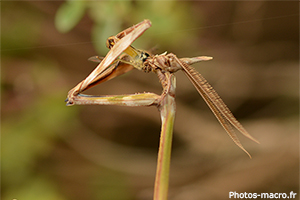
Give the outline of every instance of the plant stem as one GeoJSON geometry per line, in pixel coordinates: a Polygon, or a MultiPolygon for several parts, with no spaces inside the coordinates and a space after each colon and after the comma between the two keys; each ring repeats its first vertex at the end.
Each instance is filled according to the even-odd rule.
{"type": "Polygon", "coordinates": [[[170,80],[171,84],[170,85],[170,89],[168,93],[164,97],[161,102],[160,111],[162,123],[160,138],[160,143],[158,155],[156,174],[155,180],[154,193],[154,200],[167,200],[168,195],[169,177],[170,166],[171,152],[172,143],[173,129],[176,108],[175,103],[175,77],[171,75],[170,80]]]}

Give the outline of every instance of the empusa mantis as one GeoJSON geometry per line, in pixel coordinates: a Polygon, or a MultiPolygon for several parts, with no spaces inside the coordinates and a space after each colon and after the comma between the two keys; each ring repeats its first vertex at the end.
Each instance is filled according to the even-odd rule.
{"type": "Polygon", "coordinates": [[[136,49],[130,45],[135,40],[152,25],[149,20],[145,20],[121,32],[115,36],[109,37],[106,44],[110,50],[104,58],[93,57],[89,60],[96,60],[100,63],[92,73],[75,87],[69,91],[66,101],[68,105],[89,105],[93,104],[102,105],[143,106],[157,106],[161,115],[162,125],[155,184],[154,199],[167,199],[168,181],[173,125],[175,114],[175,94],[176,82],[174,74],[177,70],[182,70],[187,76],[202,97],[208,105],[220,123],[235,143],[238,146],[251,157],[251,156],[244,148],[234,132],[233,127],[252,140],[259,143],[256,139],[251,136],[236,119],[228,108],[216,92],[200,73],[189,65],[202,61],[212,60],[212,57],[203,56],[191,58],[178,58],[173,53],[168,54],[152,55],[145,51],[136,49]],[[156,73],[163,88],[163,93],[159,95],[152,93],[140,93],[125,95],[120,95],[98,96],[81,94],[82,92],[95,85],[108,80],[132,70],[135,68],[147,72],[152,72],[156,73]]]}

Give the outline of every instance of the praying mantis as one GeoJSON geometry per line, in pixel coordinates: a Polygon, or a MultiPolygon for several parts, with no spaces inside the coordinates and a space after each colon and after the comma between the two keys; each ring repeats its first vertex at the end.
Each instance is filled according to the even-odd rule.
{"type": "MultiPolygon", "coordinates": [[[[153,55],[147,51],[136,49],[130,45],[151,26],[150,20],[145,20],[107,39],[106,45],[110,50],[104,58],[96,56],[89,59],[93,61],[100,62],[96,68],[82,81],[69,91],[66,101],[68,106],[75,105],[110,105],[133,106],[157,106],[161,114],[162,124],[160,149],[164,148],[162,139],[168,137],[171,142],[172,126],[174,121],[175,111],[175,97],[176,81],[174,73],[180,70],[183,71],[188,78],[205,101],[215,116],[228,134],[237,146],[247,153],[251,159],[251,156],[242,145],[234,132],[234,128],[250,139],[258,143],[258,140],[251,136],[238,121],[217,93],[201,74],[194,69],[191,65],[198,62],[211,60],[213,57],[206,56],[202,56],[190,58],[179,58],[172,53],[165,53],[158,55],[153,55]],[[98,84],[109,80],[134,69],[138,69],[147,73],[152,72],[156,74],[162,86],[163,90],[161,95],[150,93],[141,93],[122,95],[112,95],[100,96],[81,94],[86,90],[98,84]],[[162,135],[169,131],[168,135],[162,135]]],[[[170,150],[163,151],[159,153],[158,162],[166,154],[170,155],[170,150]]],[[[155,187],[156,194],[159,194],[159,189],[155,187]]],[[[156,173],[161,173],[159,166],[156,173]]]]}

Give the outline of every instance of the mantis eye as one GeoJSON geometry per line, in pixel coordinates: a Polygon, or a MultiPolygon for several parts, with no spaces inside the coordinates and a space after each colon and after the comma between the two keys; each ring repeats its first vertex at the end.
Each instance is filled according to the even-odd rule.
{"type": "Polygon", "coordinates": [[[142,52],[140,56],[143,62],[147,61],[146,60],[150,55],[146,52],[142,52]]]}
{"type": "Polygon", "coordinates": [[[106,42],[106,44],[107,48],[111,49],[115,44],[113,36],[111,37],[109,37],[106,42]]]}

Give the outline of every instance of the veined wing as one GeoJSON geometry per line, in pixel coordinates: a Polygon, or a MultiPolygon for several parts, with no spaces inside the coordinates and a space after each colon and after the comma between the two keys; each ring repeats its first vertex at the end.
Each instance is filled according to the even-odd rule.
{"type": "Polygon", "coordinates": [[[182,62],[180,62],[178,58],[176,58],[182,67],[184,72],[202,97],[208,105],[216,117],[228,134],[232,139],[235,143],[238,146],[249,155],[250,159],[251,156],[244,148],[237,137],[232,126],[234,126],[238,130],[244,135],[255,142],[259,143],[255,138],[251,136],[237,120],[233,115],[229,109],[217,93],[202,75],[198,72],[192,67],[182,62]]]}
{"type": "Polygon", "coordinates": [[[100,63],[101,63],[104,58],[104,57],[97,56],[93,56],[88,59],[88,60],[93,62],[100,63]]]}
{"type": "Polygon", "coordinates": [[[111,65],[121,54],[123,52],[129,47],[134,40],[135,40],[142,34],[150,27],[151,27],[151,22],[148,20],[144,20],[144,21],[134,26],[133,25],[134,29],[131,30],[128,34],[123,37],[116,43],[114,45],[102,61],[92,72],[89,76],[75,87],[68,93],[71,95],[75,95],[83,91],[89,87],[89,85],[94,85],[93,82],[97,82],[102,77],[102,73],[110,67],[111,65]]]}

